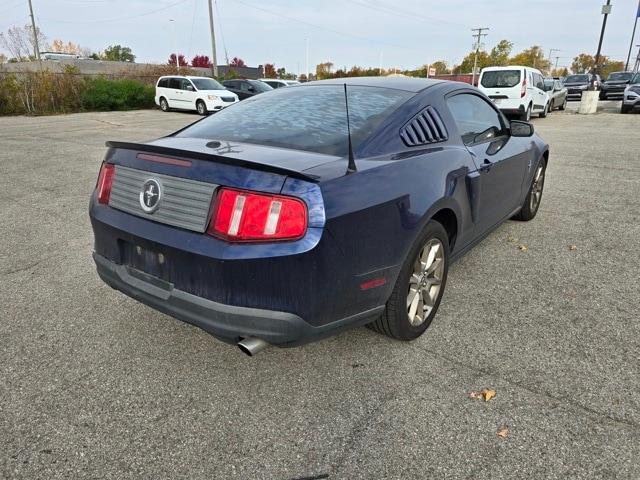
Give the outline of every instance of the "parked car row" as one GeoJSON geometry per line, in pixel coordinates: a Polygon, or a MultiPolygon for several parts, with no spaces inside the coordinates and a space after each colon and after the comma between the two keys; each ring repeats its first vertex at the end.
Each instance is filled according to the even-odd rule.
{"type": "Polygon", "coordinates": [[[247,79],[236,79],[223,81],[222,84],[212,78],[196,76],[163,76],[157,81],[156,88],[155,102],[163,111],[176,110],[189,110],[196,111],[201,115],[205,115],[219,111],[239,101],[270,90],[298,84],[299,82],[290,80],[270,79],[253,80],[247,79]]]}

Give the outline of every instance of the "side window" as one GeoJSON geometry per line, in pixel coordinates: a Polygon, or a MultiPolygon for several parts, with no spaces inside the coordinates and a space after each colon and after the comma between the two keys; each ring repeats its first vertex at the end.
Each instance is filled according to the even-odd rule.
{"type": "Polygon", "coordinates": [[[181,84],[180,79],[176,78],[170,78],[169,81],[169,88],[176,89],[176,90],[181,88],[181,84]]]}
{"type": "Polygon", "coordinates": [[[537,88],[544,91],[544,82],[543,77],[539,74],[534,74],[535,78],[535,84],[537,88]]]}
{"type": "Polygon", "coordinates": [[[447,104],[456,124],[459,132],[465,145],[470,145],[491,140],[500,135],[503,130],[503,125],[499,114],[489,103],[482,98],[476,95],[463,93],[447,98],[447,104]]]}
{"type": "Polygon", "coordinates": [[[161,79],[160,79],[157,86],[161,88],[168,88],[169,84],[169,79],[165,78],[161,79]]]}
{"type": "Polygon", "coordinates": [[[247,82],[242,82],[240,86],[241,90],[244,92],[248,92],[250,91],[250,87],[251,85],[247,82]]]}
{"type": "Polygon", "coordinates": [[[195,91],[195,89],[192,84],[188,79],[181,79],[181,89],[184,90],[189,90],[188,86],[189,87],[191,87],[191,91],[195,91]]]}

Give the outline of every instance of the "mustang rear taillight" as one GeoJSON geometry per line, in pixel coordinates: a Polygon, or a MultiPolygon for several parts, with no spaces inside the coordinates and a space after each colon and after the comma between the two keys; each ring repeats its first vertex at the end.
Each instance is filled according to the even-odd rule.
{"type": "Polygon", "coordinates": [[[109,200],[114,176],[115,172],[115,165],[107,163],[103,163],[100,170],[97,184],[96,189],[97,189],[98,201],[101,204],[108,204],[109,200]]]}
{"type": "Polygon", "coordinates": [[[226,188],[221,188],[215,200],[214,211],[207,233],[230,241],[247,242],[290,240],[301,238],[307,232],[307,211],[306,204],[299,199],[286,196],[266,194],[226,188]]]}
{"type": "Polygon", "coordinates": [[[527,90],[527,82],[526,78],[525,78],[522,85],[521,92],[521,98],[523,98],[526,96],[527,90]]]}

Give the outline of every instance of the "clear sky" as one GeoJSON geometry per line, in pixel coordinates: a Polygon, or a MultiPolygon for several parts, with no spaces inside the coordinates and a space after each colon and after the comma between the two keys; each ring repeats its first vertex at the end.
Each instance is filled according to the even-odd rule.
{"type": "MultiPolygon", "coordinates": [[[[383,67],[413,68],[442,58],[452,65],[459,62],[472,46],[471,27],[490,27],[489,35],[485,40],[488,49],[503,38],[515,43],[515,52],[536,44],[546,49],[560,49],[560,65],[570,65],[572,57],[582,52],[595,54],[602,18],[600,11],[606,0],[538,0],[516,1],[482,0],[402,0],[216,0],[216,16],[219,63],[224,63],[225,47],[230,58],[238,55],[251,67],[268,61],[295,73],[305,71],[305,45],[308,38],[311,70],[318,62],[331,61],[337,67],[357,65],[379,67],[381,57],[383,67]]],[[[164,62],[172,51],[178,50],[189,58],[196,54],[210,54],[207,0],[33,0],[37,22],[50,41],[57,38],[99,51],[108,45],[117,43],[131,47],[139,62],[164,62]]],[[[612,0],[613,7],[604,41],[603,53],[617,59],[626,60],[638,0],[612,0]]],[[[29,23],[27,0],[0,0],[0,30],[5,31],[11,25],[29,23]]],[[[639,31],[635,43],[640,43],[639,31]]]]}

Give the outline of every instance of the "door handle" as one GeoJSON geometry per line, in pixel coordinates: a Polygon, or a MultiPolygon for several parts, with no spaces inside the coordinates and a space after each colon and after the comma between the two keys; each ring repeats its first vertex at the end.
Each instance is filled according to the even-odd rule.
{"type": "Polygon", "coordinates": [[[484,172],[489,172],[491,169],[492,163],[490,160],[486,159],[485,159],[482,165],[479,169],[479,171],[484,172]]]}

